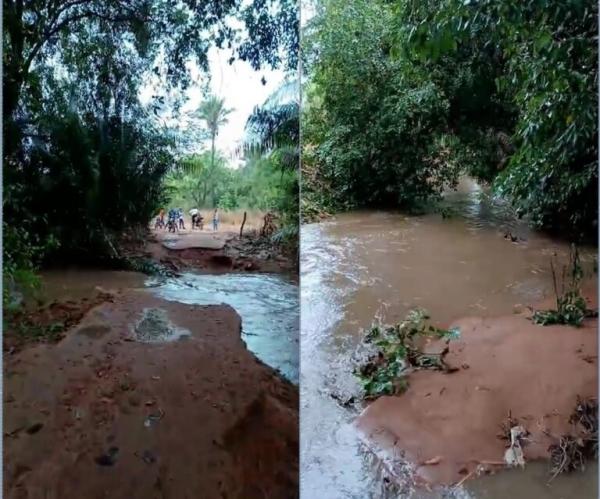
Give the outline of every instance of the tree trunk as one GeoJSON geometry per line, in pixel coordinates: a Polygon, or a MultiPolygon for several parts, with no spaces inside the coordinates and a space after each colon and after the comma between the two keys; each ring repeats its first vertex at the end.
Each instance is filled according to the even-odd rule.
{"type": "Polygon", "coordinates": [[[212,130],[211,137],[211,176],[214,169],[215,149],[216,130],[212,130]]]}
{"type": "Polygon", "coordinates": [[[203,205],[206,201],[206,198],[208,194],[209,184],[211,180],[214,173],[215,149],[216,130],[211,130],[211,160],[210,169],[207,177],[205,180],[203,192],[203,205]]]}

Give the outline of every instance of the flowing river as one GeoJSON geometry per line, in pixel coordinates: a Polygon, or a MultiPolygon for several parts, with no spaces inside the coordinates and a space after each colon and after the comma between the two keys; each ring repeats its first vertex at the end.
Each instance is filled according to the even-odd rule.
{"type": "MultiPolygon", "coordinates": [[[[339,215],[330,221],[303,226],[301,234],[301,460],[301,492],[304,499],[381,498],[398,496],[386,489],[378,469],[378,461],[366,452],[353,425],[357,413],[339,403],[358,391],[353,377],[351,358],[361,338],[361,329],[370,326],[376,317],[390,323],[403,319],[410,308],[426,308],[436,324],[443,326],[460,317],[511,314],[515,308],[536,302],[552,294],[552,279],[549,267],[551,255],[567,258],[569,245],[526,228],[525,224],[515,219],[505,205],[494,200],[474,182],[464,179],[456,191],[445,195],[444,203],[450,216],[445,218],[437,214],[410,216],[387,212],[357,212],[339,215]]],[[[468,482],[468,489],[429,493],[413,490],[411,497],[468,497],[498,499],[510,496],[514,499],[535,497],[560,498],[569,497],[592,498],[597,496],[597,465],[590,466],[586,472],[558,478],[548,487],[547,464],[534,462],[522,470],[505,472],[468,482]]],[[[581,258],[585,269],[591,274],[596,248],[581,248],[581,258]]]]}
{"type": "Polygon", "coordinates": [[[185,273],[181,277],[162,280],[150,280],[147,284],[152,287],[152,292],[165,299],[182,303],[203,305],[224,303],[233,307],[242,318],[242,336],[249,349],[257,355],[262,361],[281,372],[288,379],[297,385],[299,376],[299,307],[298,286],[277,274],[245,274],[237,273],[213,275],[190,273],[185,273]]]}

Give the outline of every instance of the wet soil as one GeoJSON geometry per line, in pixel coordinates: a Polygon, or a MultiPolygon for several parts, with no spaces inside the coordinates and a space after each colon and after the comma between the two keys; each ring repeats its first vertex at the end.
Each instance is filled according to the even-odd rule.
{"type": "MultiPolygon", "coordinates": [[[[581,328],[558,326],[538,326],[531,321],[527,313],[485,318],[469,317],[454,321],[451,325],[460,329],[461,339],[452,342],[445,362],[460,369],[451,375],[436,371],[418,371],[409,375],[409,388],[400,396],[380,398],[368,406],[356,423],[371,444],[382,450],[389,460],[409,461],[417,477],[431,484],[453,485],[481,464],[486,468],[496,470],[504,468],[503,461],[507,443],[498,437],[509,414],[530,432],[531,442],[523,448],[526,461],[549,458],[548,448],[559,437],[573,429],[568,419],[577,403],[577,397],[596,397],[598,387],[597,372],[598,320],[587,320],[581,328]]],[[[591,289],[588,298],[589,307],[597,308],[597,298],[591,289]]],[[[550,307],[552,303],[542,303],[541,308],[550,307]]]]}
{"type": "Polygon", "coordinates": [[[36,344],[4,359],[4,495],[8,498],[103,498],[296,497],[298,480],[298,389],[281,378],[249,352],[240,336],[241,318],[228,306],[197,306],[165,301],[142,291],[128,291],[91,310],[77,327],[69,331],[57,345],[36,344]],[[154,343],[136,340],[135,329],[146,309],[160,309],[175,328],[191,332],[178,340],[154,343]]]}
{"type": "Polygon", "coordinates": [[[280,248],[273,244],[267,239],[262,239],[252,235],[245,235],[240,239],[239,234],[231,231],[212,233],[204,231],[200,233],[185,231],[178,233],[170,233],[162,231],[153,231],[145,246],[137,249],[137,253],[150,257],[154,260],[177,272],[192,268],[199,271],[213,272],[234,272],[239,271],[246,272],[251,271],[272,273],[273,272],[293,274],[297,272],[297,263],[290,256],[283,253],[280,248]]]}
{"type": "Polygon", "coordinates": [[[3,333],[3,350],[7,355],[12,355],[29,344],[36,342],[48,342],[52,343],[60,341],[69,329],[78,324],[89,311],[100,304],[114,299],[113,295],[109,293],[96,291],[90,298],[86,297],[81,299],[70,299],[62,301],[54,301],[46,305],[38,306],[29,306],[14,312],[5,312],[6,321],[3,333]]]}
{"type": "MultiPolygon", "coordinates": [[[[62,324],[56,334],[27,334],[14,330],[4,334],[4,497],[11,498],[227,498],[295,498],[298,494],[298,387],[282,377],[276,370],[257,359],[242,339],[241,317],[228,305],[195,305],[162,299],[143,289],[146,277],[139,273],[67,269],[42,272],[43,293],[52,303],[32,303],[18,320],[46,333],[48,326],[62,324]]],[[[175,272],[217,273],[254,270],[293,273],[293,266],[281,255],[271,252],[254,239],[231,240],[221,249],[187,247],[180,250],[169,250],[156,238],[131,238],[124,247],[126,255],[150,259],[175,272]]]]}

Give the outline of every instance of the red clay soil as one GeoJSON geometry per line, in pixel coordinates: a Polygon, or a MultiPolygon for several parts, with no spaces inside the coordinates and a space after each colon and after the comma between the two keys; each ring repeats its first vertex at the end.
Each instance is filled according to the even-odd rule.
{"type": "Polygon", "coordinates": [[[253,242],[252,238],[245,238],[241,241],[237,240],[229,241],[223,249],[194,248],[174,249],[168,249],[157,239],[148,241],[144,249],[144,253],[156,261],[177,272],[191,268],[199,271],[220,272],[251,271],[279,273],[283,272],[287,273],[296,271],[294,264],[290,259],[278,254],[269,259],[261,258],[266,252],[252,251],[253,242]],[[250,252],[239,251],[243,247],[247,248],[250,252]]]}
{"type": "Polygon", "coordinates": [[[34,341],[58,341],[64,337],[65,331],[78,324],[91,309],[104,302],[113,300],[113,295],[109,293],[97,292],[95,296],[88,298],[84,298],[78,301],[54,302],[42,307],[36,308],[29,306],[12,313],[5,313],[6,325],[2,335],[4,352],[11,354],[34,341]],[[46,334],[53,327],[57,327],[56,332],[52,334],[46,334]],[[39,337],[34,336],[37,331],[39,337]]]}
{"type": "MultiPolygon", "coordinates": [[[[419,371],[410,375],[408,390],[400,396],[380,398],[367,407],[356,422],[368,444],[388,456],[401,456],[414,466],[416,478],[432,484],[455,484],[482,463],[493,468],[492,462],[503,462],[506,443],[498,438],[501,424],[506,422],[509,411],[531,434],[532,442],[524,447],[525,461],[548,458],[548,446],[555,441],[547,435],[559,436],[572,430],[568,420],[576,405],[577,397],[596,397],[598,389],[597,353],[598,349],[598,320],[587,320],[582,328],[563,326],[537,326],[528,319],[528,312],[523,314],[491,318],[464,318],[451,325],[460,327],[461,339],[450,343],[450,351],[446,358],[448,365],[461,368],[456,372],[447,374],[437,371],[419,371]]],[[[597,296],[593,295],[591,306],[597,310],[597,296]]],[[[551,307],[552,303],[544,303],[544,308],[551,307]]]]}
{"type": "Polygon", "coordinates": [[[228,306],[193,306],[164,301],[143,292],[131,291],[93,310],[56,345],[38,344],[4,358],[4,498],[28,498],[112,498],[294,498],[298,496],[298,388],[274,375],[273,370],[258,361],[246,348],[240,336],[241,318],[228,306]],[[130,329],[147,307],[164,308],[173,324],[193,332],[191,337],[177,341],[151,344],[135,341],[130,329]]]}

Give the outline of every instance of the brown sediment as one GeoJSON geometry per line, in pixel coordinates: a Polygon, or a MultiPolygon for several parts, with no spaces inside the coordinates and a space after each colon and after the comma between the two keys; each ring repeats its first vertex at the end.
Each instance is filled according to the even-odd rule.
{"type": "Polygon", "coordinates": [[[13,312],[5,312],[6,321],[3,333],[3,351],[12,354],[27,345],[33,342],[45,341],[56,342],[62,339],[66,331],[79,323],[91,309],[105,302],[114,300],[114,296],[110,293],[96,291],[88,297],[78,300],[56,301],[44,306],[35,307],[28,306],[13,312]],[[53,331],[51,335],[48,331],[53,331]]]}
{"type": "MultiPolygon", "coordinates": [[[[523,448],[525,460],[549,459],[548,447],[560,436],[573,430],[568,420],[577,402],[577,397],[595,397],[598,389],[597,369],[598,319],[587,319],[581,328],[562,326],[539,326],[530,321],[528,312],[506,316],[486,318],[472,317],[457,320],[451,325],[460,327],[461,338],[452,342],[445,362],[461,369],[451,374],[429,371],[418,371],[410,375],[408,390],[400,396],[380,398],[366,408],[356,422],[368,444],[391,457],[401,456],[413,466],[417,478],[433,484],[455,484],[468,475],[481,463],[487,468],[501,469],[507,442],[497,437],[509,414],[530,432],[530,442],[523,448]]],[[[597,297],[593,289],[586,293],[591,308],[597,309],[597,297]]],[[[551,308],[553,303],[546,302],[540,308],[551,308]]]]}
{"type": "Polygon", "coordinates": [[[220,232],[213,238],[221,244],[208,244],[199,238],[198,233],[167,233],[163,231],[154,231],[152,238],[148,240],[142,251],[147,256],[173,270],[178,271],[190,268],[212,272],[251,271],[282,273],[293,273],[297,271],[297,264],[290,258],[282,253],[279,248],[265,240],[251,236],[238,237],[234,232],[220,232]],[[164,243],[165,239],[172,240],[171,247],[166,247],[164,243]]]}
{"type": "Polygon", "coordinates": [[[4,358],[4,496],[8,498],[35,497],[87,498],[216,497],[296,497],[298,485],[298,390],[250,354],[240,336],[241,318],[228,306],[192,306],[162,300],[143,292],[129,291],[93,309],[56,345],[38,344],[4,358]],[[189,339],[154,344],[137,342],[131,330],[147,308],[161,308],[175,326],[191,331],[189,339]]]}

